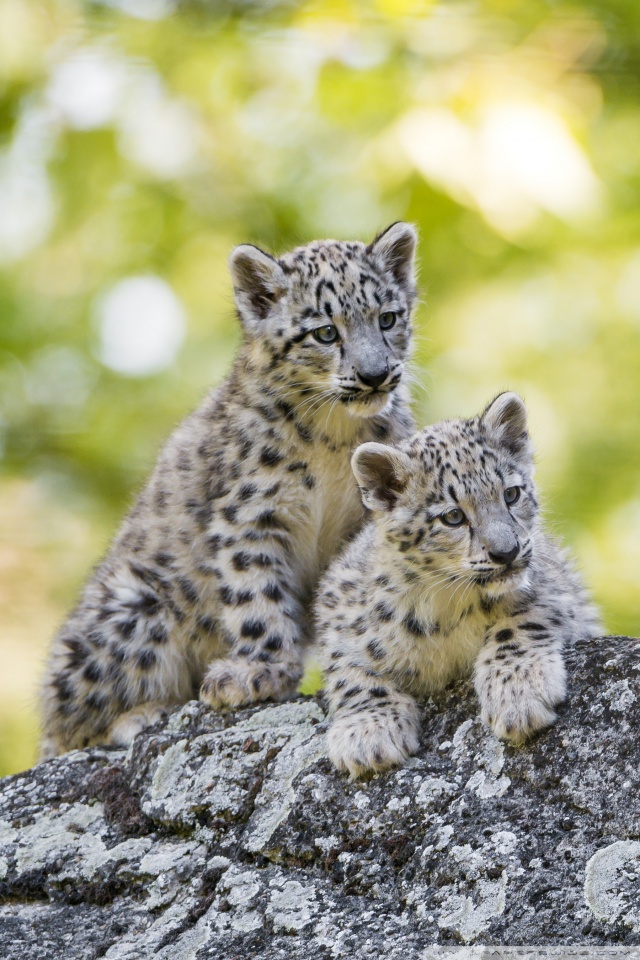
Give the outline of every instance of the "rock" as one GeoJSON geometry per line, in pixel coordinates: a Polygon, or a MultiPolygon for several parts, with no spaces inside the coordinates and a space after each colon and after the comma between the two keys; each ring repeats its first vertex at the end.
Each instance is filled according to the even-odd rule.
{"type": "Polygon", "coordinates": [[[334,771],[324,755],[324,712],[313,697],[219,716],[197,702],[188,703],[164,722],[138,738],[128,752],[100,749],[73,752],[0,782],[0,955],[8,960],[92,960],[262,958],[392,958],[435,957],[433,945],[640,945],[640,797],[638,793],[640,702],[638,640],[611,637],[577,647],[570,659],[571,692],[555,726],[522,749],[504,745],[482,727],[470,683],[455,685],[425,704],[421,752],[403,770],[353,783],[334,771]]]}

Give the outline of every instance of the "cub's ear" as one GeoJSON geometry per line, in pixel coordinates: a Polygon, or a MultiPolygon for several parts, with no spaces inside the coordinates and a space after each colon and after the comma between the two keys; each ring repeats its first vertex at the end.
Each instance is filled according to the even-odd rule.
{"type": "Polygon", "coordinates": [[[412,466],[410,458],[396,448],[373,442],[367,442],[356,449],[351,460],[351,465],[359,487],[363,502],[369,509],[388,512],[393,508],[398,498],[406,487],[412,472],[412,466]]]}
{"type": "Polygon", "coordinates": [[[500,444],[508,449],[511,454],[521,459],[531,460],[532,452],[527,423],[527,412],[523,401],[518,395],[512,392],[505,392],[496,397],[487,407],[482,414],[480,420],[487,433],[500,444]]]}
{"type": "Polygon", "coordinates": [[[410,297],[416,296],[415,284],[414,261],[417,242],[417,235],[414,227],[410,224],[403,222],[397,222],[391,225],[371,242],[366,249],[367,253],[375,259],[381,269],[385,272],[389,272],[410,297]]]}
{"type": "Polygon", "coordinates": [[[249,330],[258,327],[260,321],[264,320],[276,302],[284,293],[287,285],[284,273],[277,260],[257,247],[249,244],[244,244],[235,248],[229,257],[229,266],[234,288],[235,299],[242,324],[249,330]]]}

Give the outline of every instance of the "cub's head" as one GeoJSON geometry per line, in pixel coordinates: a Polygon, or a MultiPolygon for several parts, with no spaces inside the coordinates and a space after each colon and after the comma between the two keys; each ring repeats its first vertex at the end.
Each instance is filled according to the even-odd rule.
{"type": "Polygon", "coordinates": [[[446,421],[424,429],[395,448],[371,442],[357,447],[351,462],[365,505],[373,511],[388,543],[433,581],[474,585],[495,596],[526,584],[528,567],[534,552],[538,528],[538,507],[533,480],[533,462],[524,403],[514,392],[498,396],[478,418],[446,421]]]}
{"type": "Polygon", "coordinates": [[[271,384],[290,392],[290,396],[309,397],[308,409],[336,401],[356,416],[371,416],[384,410],[402,379],[409,349],[411,329],[410,317],[416,296],[414,273],[416,235],[412,225],[396,222],[366,246],[361,242],[316,241],[276,259],[253,245],[241,245],[231,253],[230,266],[237,309],[253,359],[271,384]]]}

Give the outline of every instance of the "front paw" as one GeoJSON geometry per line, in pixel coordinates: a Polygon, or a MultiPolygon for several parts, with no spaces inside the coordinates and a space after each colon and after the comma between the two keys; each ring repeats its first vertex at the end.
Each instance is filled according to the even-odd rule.
{"type": "Polygon", "coordinates": [[[382,771],[403,765],[411,754],[418,750],[418,728],[417,709],[411,715],[395,720],[390,716],[378,715],[365,711],[336,719],[332,724],[327,735],[329,757],[338,770],[347,771],[354,779],[368,772],[382,771]]]}
{"type": "Polygon", "coordinates": [[[212,662],[209,666],[200,689],[200,700],[217,709],[226,708],[234,708],[267,700],[283,700],[293,695],[303,672],[298,664],[269,664],[223,659],[212,662]]]}
{"type": "Polygon", "coordinates": [[[482,721],[499,737],[515,744],[521,744],[537,732],[553,724],[556,718],[555,706],[566,697],[566,672],[561,656],[556,652],[549,652],[543,662],[522,663],[520,671],[507,674],[476,671],[476,689],[480,700],[482,721]]]}
{"type": "Polygon", "coordinates": [[[486,706],[482,711],[482,719],[495,735],[516,745],[520,745],[535,733],[553,724],[556,718],[556,713],[548,704],[534,697],[523,698],[523,702],[511,704],[507,707],[499,707],[496,712],[486,706]]]}
{"type": "Polygon", "coordinates": [[[119,716],[111,726],[107,739],[109,745],[125,748],[129,746],[138,734],[167,716],[170,708],[166,704],[158,702],[146,702],[119,716]]]}

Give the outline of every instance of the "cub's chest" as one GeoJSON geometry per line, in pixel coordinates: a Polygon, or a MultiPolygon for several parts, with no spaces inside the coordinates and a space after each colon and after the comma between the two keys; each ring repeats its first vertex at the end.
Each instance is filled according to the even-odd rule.
{"type": "Polygon", "coordinates": [[[421,695],[441,689],[453,678],[469,672],[482,645],[485,628],[485,617],[473,601],[465,605],[464,598],[451,597],[448,604],[446,596],[438,596],[437,591],[434,596],[428,594],[401,611],[404,615],[399,626],[389,633],[387,639],[392,645],[395,670],[414,678],[412,684],[415,693],[421,695]]]}
{"type": "Polygon", "coordinates": [[[360,527],[365,513],[350,465],[350,451],[346,450],[341,454],[325,454],[321,451],[309,459],[308,472],[313,481],[304,488],[298,531],[301,560],[303,556],[307,577],[315,582],[346,539],[360,527]]]}

